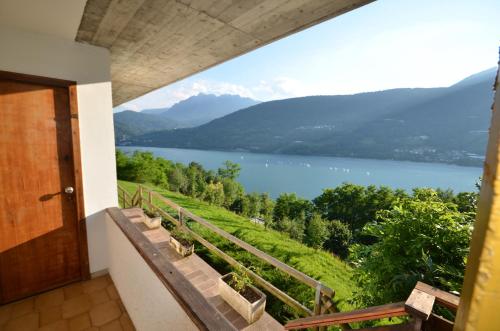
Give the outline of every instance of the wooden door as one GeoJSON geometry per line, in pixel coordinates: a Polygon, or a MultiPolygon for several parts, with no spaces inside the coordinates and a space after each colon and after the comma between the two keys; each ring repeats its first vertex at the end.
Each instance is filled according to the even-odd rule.
{"type": "Polygon", "coordinates": [[[0,73],[0,303],[9,302],[80,279],[85,273],[81,259],[87,255],[81,251],[83,246],[78,219],[78,198],[76,189],[75,166],[80,160],[75,160],[69,88],[38,82],[7,78],[0,73]]]}

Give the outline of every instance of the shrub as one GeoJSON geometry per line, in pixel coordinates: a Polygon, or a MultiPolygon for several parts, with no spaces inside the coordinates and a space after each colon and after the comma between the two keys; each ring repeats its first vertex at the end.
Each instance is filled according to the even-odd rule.
{"type": "Polygon", "coordinates": [[[357,245],[353,250],[352,259],[358,266],[355,272],[358,283],[363,288],[363,292],[357,295],[357,299],[365,304],[373,305],[401,300],[408,296],[417,281],[423,281],[444,290],[451,291],[460,291],[463,279],[473,222],[473,213],[460,213],[455,204],[441,202],[435,191],[418,191],[418,199],[405,199],[390,210],[379,212],[379,222],[369,224],[365,227],[363,232],[377,238],[378,242],[369,246],[357,245]]]}
{"type": "Polygon", "coordinates": [[[349,251],[349,247],[351,243],[353,235],[351,231],[347,225],[338,220],[334,220],[329,222],[328,227],[328,231],[327,238],[323,245],[325,249],[331,252],[344,259],[348,256],[349,251]]]}
{"type": "Polygon", "coordinates": [[[327,222],[323,220],[319,214],[314,214],[308,224],[306,228],[305,243],[311,247],[318,249],[322,247],[325,241],[329,235],[327,222]]]}

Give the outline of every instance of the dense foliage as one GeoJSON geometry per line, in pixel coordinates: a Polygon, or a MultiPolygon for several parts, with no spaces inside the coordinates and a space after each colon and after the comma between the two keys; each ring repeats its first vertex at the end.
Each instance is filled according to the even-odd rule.
{"type": "Polygon", "coordinates": [[[371,222],[364,227],[363,232],[377,238],[376,242],[371,245],[358,245],[354,247],[352,258],[359,266],[356,271],[358,283],[363,284],[364,290],[358,297],[365,304],[377,304],[389,302],[400,299],[409,294],[417,281],[423,281],[447,291],[460,291],[463,280],[463,273],[465,268],[473,222],[473,213],[459,212],[456,204],[442,201],[434,190],[416,190],[413,197],[404,198],[394,205],[392,209],[380,211],[376,222],[371,222]]]}
{"type": "Polygon", "coordinates": [[[275,230],[317,250],[322,248],[355,265],[355,280],[362,289],[353,300],[362,305],[380,304],[405,299],[418,279],[448,291],[460,291],[476,208],[477,192],[454,193],[450,190],[416,189],[411,193],[386,187],[363,186],[346,183],[334,188],[325,189],[322,194],[311,201],[292,194],[283,193],[274,201],[265,193],[246,193],[241,185],[236,180],[240,171],[240,166],[229,161],[216,171],[206,170],[195,162],[185,165],[154,157],[151,153],[139,152],[129,155],[117,151],[118,178],[140,183],[152,183],[162,188],[205,201],[211,205],[223,207],[245,217],[258,217],[264,220],[265,229],[275,230]]]}

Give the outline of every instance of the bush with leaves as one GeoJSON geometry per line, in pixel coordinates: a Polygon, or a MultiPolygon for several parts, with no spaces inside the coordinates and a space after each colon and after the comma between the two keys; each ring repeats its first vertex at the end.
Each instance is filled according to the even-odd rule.
{"type": "Polygon", "coordinates": [[[328,229],[327,237],[323,245],[325,249],[344,259],[348,256],[349,252],[349,248],[353,239],[352,233],[347,225],[338,220],[333,220],[328,223],[328,229]]]}
{"type": "Polygon", "coordinates": [[[290,226],[284,222],[285,219],[289,220],[297,220],[297,223],[305,223],[310,217],[314,211],[314,207],[312,203],[308,200],[299,197],[294,193],[282,193],[276,201],[273,212],[273,226],[276,230],[288,232],[285,229],[290,226]]]}
{"type": "Polygon", "coordinates": [[[323,220],[319,214],[314,214],[306,227],[305,240],[304,240],[307,245],[316,249],[318,249],[322,247],[329,234],[328,231],[328,223],[324,220],[323,220]]]}
{"type": "Polygon", "coordinates": [[[364,225],[369,222],[375,221],[376,217],[376,213],[380,210],[390,209],[394,202],[408,195],[402,190],[396,190],[383,186],[378,187],[372,186],[364,186],[347,183],[334,188],[325,189],[322,194],[313,200],[318,211],[322,214],[323,218],[330,220],[339,220],[344,223],[347,224],[357,239],[362,239],[360,232],[364,225]]]}
{"type": "Polygon", "coordinates": [[[364,292],[357,294],[357,300],[366,305],[373,305],[403,300],[408,296],[417,281],[422,281],[447,291],[460,291],[462,283],[473,225],[473,213],[460,213],[455,204],[442,202],[435,190],[419,190],[414,193],[414,198],[404,199],[390,210],[380,212],[378,221],[366,225],[363,232],[378,239],[376,243],[368,246],[356,245],[352,250],[351,260],[359,267],[355,269],[355,278],[364,292]]]}

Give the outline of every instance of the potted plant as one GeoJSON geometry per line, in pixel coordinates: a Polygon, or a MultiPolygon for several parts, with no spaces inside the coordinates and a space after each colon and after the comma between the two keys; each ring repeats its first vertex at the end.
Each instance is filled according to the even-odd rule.
{"type": "Polygon", "coordinates": [[[192,237],[187,233],[178,228],[171,231],[170,236],[170,241],[169,239],[170,246],[174,248],[181,256],[185,257],[191,255],[194,251],[194,241],[192,237]]]}
{"type": "Polygon", "coordinates": [[[246,272],[240,272],[236,273],[232,272],[220,277],[218,287],[220,296],[234,309],[250,324],[254,323],[256,321],[261,317],[265,310],[266,300],[266,295],[254,286],[246,272]]]}
{"type": "Polygon", "coordinates": [[[146,209],[145,213],[145,217],[143,219],[143,223],[150,229],[155,229],[161,226],[162,218],[160,214],[156,211],[147,211],[146,209]]]}

